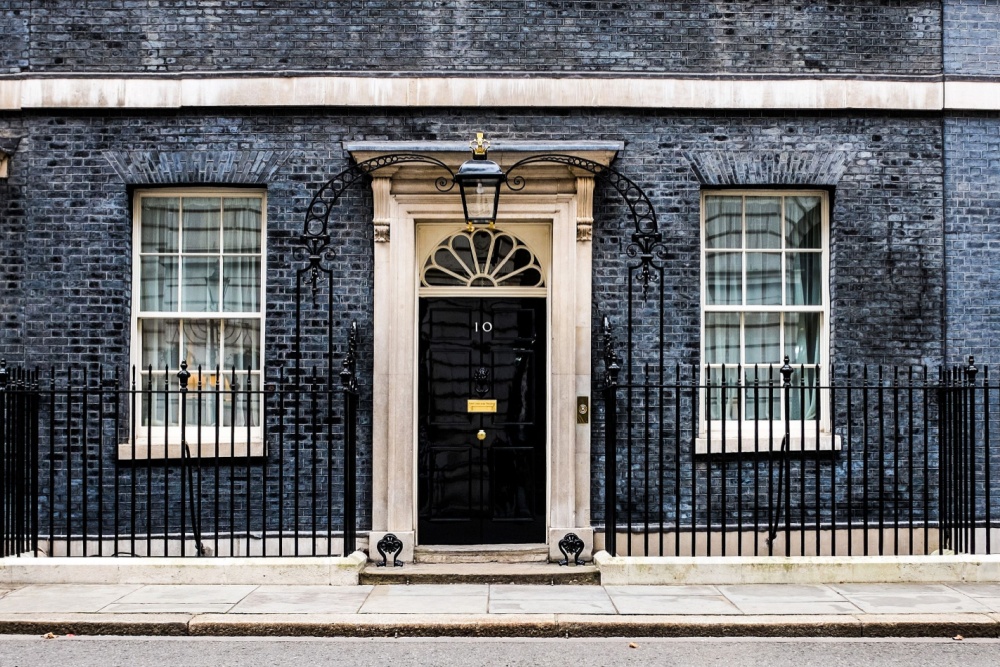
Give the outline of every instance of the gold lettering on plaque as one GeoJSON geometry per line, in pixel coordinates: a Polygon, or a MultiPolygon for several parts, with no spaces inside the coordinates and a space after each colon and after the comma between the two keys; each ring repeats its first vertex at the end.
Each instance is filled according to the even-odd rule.
{"type": "Polygon", "coordinates": [[[467,413],[496,413],[497,409],[497,401],[494,399],[487,400],[483,399],[469,399],[467,402],[467,413]]]}

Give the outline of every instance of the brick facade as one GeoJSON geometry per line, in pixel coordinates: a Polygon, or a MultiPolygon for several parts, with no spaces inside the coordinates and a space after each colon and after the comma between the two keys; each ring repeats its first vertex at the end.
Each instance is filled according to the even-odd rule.
{"type": "Polygon", "coordinates": [[[996,77],[1000,69],[1000,41],[996,38],[1000,29],[1000,6],[989,0],[945,0],[943,13],[944,25],[944,69],[949,75],[964,76],[987,76],[996,77]]]}
{"type": "Polygon", "coordinates": [[[1000,356],[1000,249],[996,226],[1000,216],[1000,119],[997,113],[985,114],[955,114],[946,120],[945,129],[949,152],[945,185],[946,211],[947,321],[949,345],[954,353],[975,355],[977,359],[994,363],[1000,356]]]}
{"type": "Polygon", "coordinates": [[[941,6],[937,0],[782,2],[626,2],[622,3],[537,1],[477,3],[420,1],[402,4],[384,0],[342,0],[330,3],[312,0],[194,3],[183,0],[94,0],[83,5],[67,0],[34,3],[21,0],[0,1],[0,24],[14,40],[0,66],[6,72],[168,72],[258,70],[397,71],[654,72],[757,74],[764,73],[820,73],[890,75],[938,74],[941,6]]]}
{"type": "MultiPolygon", "coordinates": [[[[456,141],[480,132],[507,140],[609,140],[625,142],[615,167],[644,188],[655,206],[664,236],[662,328],[654,316],[635,328],[637,355],[663,342],[669,362],[698,363],[700,340],[700,191],[707,187],[822,187],[831,193],[831,359],[835,363],[937,366],[972,354],[987,364],[1000,360],[1000,297],[995,270],[1000,210],[1000,118],[996,112],[776,111],[567,110],[391,108],[346,110],[330,108],[0,112],[0,150],[13,151],[10,179],[0,182],[0,357],[14,363],[124,366],[129,360],[132,275],[132,193],[138,188],[185,184],[265,188],[267,193],[266,366],[279,367],[290,359],[303,217],[311,197],[325,180],[348,165],[344,141],[456,141]]],[[[0,0],[0,33],[6,34],[0,70],[14,77],[59,74],[344,71],[366,74],[484,72],[499,74],[583,72],[601,75],[824,75],[896,78],[918,75],[992,76],[1000,72],[996,35],[1000,9],[984,0],[787,3],[783,2],[623,3],[610,12],[599,2],[458,3],[361,1],[330,3],[107,1],[85,3],[0,0]]],[[[372,372],[372,204],[369,190],[361,186],[347,193],[337,213],[332,259],[336,332],[357,319],[361,332],[360,490],[371,490],[372,372]]],[[[593,251],[593,377],[600,377],[600,319],[623,320],[631,223],[613,191],[597,188],[593,251]]],[[[602,414],[594,413],[593,507],[603,499],[602,414]]],[[[359,507],[367,522],[372,504],[366,496],[359,507]]],[[[635,302],[640,321],[652,302],[635,302]]],[[[112,452],[93,452],[113,469],[112,452]]]]}

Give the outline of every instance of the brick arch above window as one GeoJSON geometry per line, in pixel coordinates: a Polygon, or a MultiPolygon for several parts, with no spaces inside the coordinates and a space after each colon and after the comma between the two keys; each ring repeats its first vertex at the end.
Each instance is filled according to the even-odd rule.
{"type": "Polygon", "coordinates": [[[771,185],[836,186],[842,178],[851,156],[849,152],[841,151],[747,150],[742,151],[707,150],[698,152],[684,151],[684,157],[688,160],[697,179],[705,186],[742,186],[771,185]]]}
{"type": "Polygon", "coordinates": [[[108,151],[106,156],[112,167],[125,183],[134,185],[185,184],[202,184],[209,183],[221,185],[232,184],[262,185],[271,182],[278,170],[290,156],[290,151],[208,151],[108,151]]]}

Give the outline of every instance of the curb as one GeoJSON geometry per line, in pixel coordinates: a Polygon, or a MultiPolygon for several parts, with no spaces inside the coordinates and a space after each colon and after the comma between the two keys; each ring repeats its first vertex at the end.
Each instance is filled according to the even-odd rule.
{"type": "Polygon", "coordinates": [[[9,614],[0,616],[0,634],[113,635],[123,636],[308,637],[515,637],[527,638],[584,637],[833,637],[840,638],[937,637],[1000,638],[1000,614],[823,615],[807,616],[648,616],[582,615],[421,615],[387,614],[357,615],[277,614],[243,615],[221,614],[110,614],[76,613],[58,615],[36,614],[9,614]]]}

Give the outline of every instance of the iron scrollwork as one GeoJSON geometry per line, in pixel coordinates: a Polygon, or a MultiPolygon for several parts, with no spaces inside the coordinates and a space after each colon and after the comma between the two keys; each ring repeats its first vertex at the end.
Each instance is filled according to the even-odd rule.
{"type": "Polygon", "coordinates": [[[406,163],[423,163],[439,167],[447,172],[448,176],[442,176],[435,180],[435,187],[441,192],[449,192],[454,186],[454,172],[442,161],[428,156],[411,153],[395,153],[376,157],[350,166],[327,181],[315,194],[308,207],[302,233],[300,240],[307,254],[309,265],[299,273],[308,272],[314,295],[321,274],[329,272],[323,265],[331,253],[330,218],[332,210],[344,192],[374,172],[384,168],[406,163]]]}
{"type": "Polygon", "coordinates": [[[581,538],[574,533],[567,533],[558,543],[558,547],[564,558],[558,564],[564,566],[569,565],[569,555],[573,554],[573,565],[582,565],[585,563],[579,558],[585,548],[585,544],[581,538]]]}
{"type": "Polygon", "coordinates": [[[616,190],[624,201],[630,212],[634,226],[631,242],[625,250],[627,256],[640,261],[630,268],[638,270],[637,276],[645,294],[649,286],[658,281],[658,271],[666,257],[666,250],[656,217],[655,209],[646,193],[633,181],[613,168],[591,160],[570,155],[558,154],[543,154],[529,157],[515,163],[507,170],[507,187],[516,192],[526,186],[524,177],[514,174],[518,169],[528,164],[545,163],[561,164],[592,173],[598,179],[606,183],[616,190]]]}
{"type": "Polygon", "coordinates": [[[388,563],[388,555],[392,554],[392,565],[395,567],[401,567],[405,564],[398,557],[403,548],[403,544],[399,538],[392,533],[387,533],[383,538],[378,541],[376,546],[379,553],[382,557],[382,562],[376,564],[377,567],[385,567],[388,563]]]}

